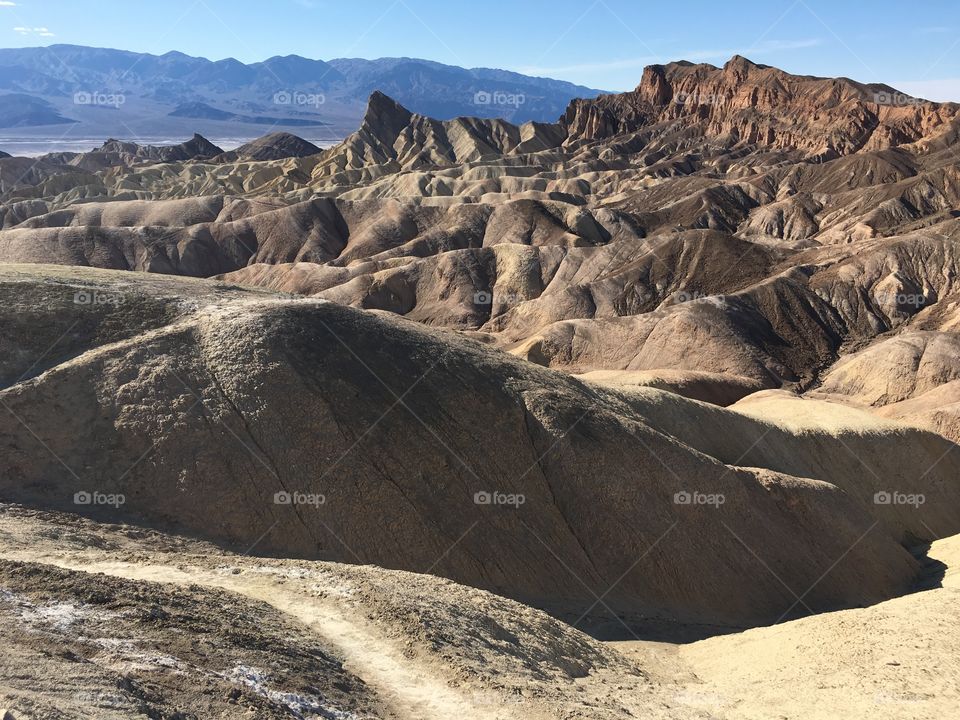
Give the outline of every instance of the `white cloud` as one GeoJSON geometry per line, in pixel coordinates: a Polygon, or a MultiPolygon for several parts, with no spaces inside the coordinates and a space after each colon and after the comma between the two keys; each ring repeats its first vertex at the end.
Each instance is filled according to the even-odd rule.
{"type": "Polygon", "coordinates": [[[0,0],[0,7],[12,7],[16,6],[16,3],[8,0],[0,0]]]}
{"type": "Polygon", "coordinates": [[[670,51],[668,57],[647,56],[601,62],[548,67],[540,66],[529,66],[514,68],[518,72],[530,75],[544,75],[553,76],[621,70],[626,69],[642,68],[648,65],[678,60],[696,61],[700,62],[719,59],[726,60],[738,54],[749,58],[768,54],[773,52],[809,48],[823,44],[821,39],[806,39],[791,41],[766,41],[751,47],[709,50],[670,51]]]}
{"type": "Polygon", "coordinates": [[[910,95],[938,102],[960,102],[960,78],[946,78],[935,80],[902,81],[889,83],[894,87],[910,95]]]}
{"type": "Polygon", "coordinates": [[[785,41],[780,40],[766,41],[748,47],[721,49],[723,50],[693,50],[682,53],[677,59],[696,60],[703,61],[713,59],[728,59],[734,55],[740,55],[750,58],[776,52],[809,48],[821,45],[823,40],[815,38],[801,40],[785,41]]]}
{"type": "Polygon", "coordinates": [[[55,37],[55,34],[45,27],[27,27],[19,26],[13,28],[13,30],[23,36],[55,37]]]}
{"type": "Polygon", "coordinates": [[[659,62],[660,58],[652,56],[594,63],[589,63],[561,66],[546,67],[542,66],[524,66],[515,68],[516,72],[528,75],[557,75],[607,71],[622,69],[640,68],[659,62]]]}

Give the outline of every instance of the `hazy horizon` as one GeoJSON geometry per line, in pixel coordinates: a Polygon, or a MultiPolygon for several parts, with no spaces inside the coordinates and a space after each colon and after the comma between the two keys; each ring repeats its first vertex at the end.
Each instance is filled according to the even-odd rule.
{"type": "Polygon", "coordinates": [[[162,54],[173,51],[214,60],[233,58],[247,64],[290,54],[319,59],[350,58],[414,57],[467,68],[497,68],[616,92],[635,88],[645,65],[681,60],[721,64],[735,53],[798,74],[848,77],[864,83],[885,82],[909,93],[937,101],[960,100],[960,56],[952,51],[959,41],[949,2],[926,2],[925,22],[903,28],[901,4],[874,2],[866,14],[858,8],[817,0],[740,3],[736,12],[719,17],[706,2],[688,2],[681,8],[683,25],[677,25],[677,6],[630,3],[623,0],[599,0],[587,5],[566,0],[550,3],[529,3],[459,9],[455,14],[435,0],[386,0],[356,5],[320,0],[281,0],[270,5],[239,6],[219,0],[178,0],[130,5],[111,0],[99,3],[95,15],[83,2],[0,2],[8,23],[0,33],[0,46],[11,48],[72,44],[162,54]],[[889,52],[895,42],[900,52],[889,52]]]}

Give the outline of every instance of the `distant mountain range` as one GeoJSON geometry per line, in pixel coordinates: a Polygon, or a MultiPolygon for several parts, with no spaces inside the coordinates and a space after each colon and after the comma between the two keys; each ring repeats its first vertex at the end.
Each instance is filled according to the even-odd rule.
{"type": "Polygon", "coordinates": [[[176,52],[156,55],[70,45],[54,45],[46,48],[0,49],[0,92],[2,99],[0,129],[17,128],[18,134],[74,137],[114,135],[131,138],[188,135],[194,132],[223,137],[259,137],[269,128],[280,130],[294,128],[313,139],[336,140],[355,130],[362,118],[368,96],[379,89],[415,112],[441,119],[465,116],[508,119],[512,122],[555,121],[574,97],[596,97],[601,91],[561,81],[484,68],[467,69],[419,59],[406,58],[314,60],[290,54],[247,65],[233,59],[213,61],[176,52]]]}

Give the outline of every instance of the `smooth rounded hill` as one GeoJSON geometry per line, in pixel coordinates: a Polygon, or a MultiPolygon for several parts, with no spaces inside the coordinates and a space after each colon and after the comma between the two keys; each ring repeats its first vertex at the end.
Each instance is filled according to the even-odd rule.
{"type": "Polygon", "coordinates": [[[249,160],[258,161],[279,160],[287,158],[301,158],[320,153],[321,149],[315,145],[295,135],[285,132],[275,132],[242,145],[232,151],[225,153],[218,157],[217,161],[226,162],[238,160],[249,160]]]}
{"type": "MultiPolygon", "coordinates": [[[[8,386],[1,392],[2,496],[22,502],[185,530],[239,546],[260,539],[260,551],[430,572],[539,604],[582,612],[596,604],[593,588],[612,588],[602,602],[617,611],[738,625],[775,621],[781,616],[873,602],[907,591],[919,568],[899,543],[906,534],[919,537],[960,530],[956,458],[947,457],[919,481],[903,468],[903,487],[885,487],[849,458],[850,438],[826,432],[812,439],[802,428],[770,427],[740,414],[651,389],[647,399],[600,388],[450,335],[384,314],[366,313],[323,301],[244,291],[203,281],[101,271],[25,266],[2,271],[3,311],[19,331],[5,335],[8,386]],[[928,504],[893,508],[874,503],[875,492],[925,492],[928,504]],[[118,492],[125,497],[120,505],[92,501],[118,492]],[[807,477],[784,473],[783,448],[790,448],[790,469],[807,477]],[[811,588],[800,604],[788,588],[811,588]],[[755,468],[739,466],[749,448],[755,468]],[[35,357],[51,346],[41,372],[35,357]]],[[[868,463],[935,462],[949,444],[939,436],[876,426],[865,429],[856,449],[868,463]]]]}

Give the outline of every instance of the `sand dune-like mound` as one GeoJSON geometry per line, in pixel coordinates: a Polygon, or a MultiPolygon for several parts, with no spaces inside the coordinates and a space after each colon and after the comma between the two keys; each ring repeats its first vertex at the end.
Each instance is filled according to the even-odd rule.
{"type": "Polygon", "coordinates": [[[599,370],[578,375],[581,379],[621,389],[627,389],[635,387],[650,387],[667,391],[693,399],[717,405],[728,406],[750,394],[762,390],[764,385],[756,381],[726,374],[672,370],[650,371],[621,371],[599,370]]]}
{"type": "Polygon", "coordinates": [[[960,335],[928,331],[903,332],[891,338],[871,345],[861,352],[845,357],[830,369],[819,388],[822,392],[846,396],[852,401],[873,406],[882,406],[903,401],[921,395],[960,378],[960,367],[956,363],[960,350],[960,335]]]}
{"type": "Polygon", "coordinates": [[[784,391],[765,391],[753,393],[724,409],[656,389],[620,386],[632,406],[651,425],[694,448],[728,464],[768,469],[788,475],[822,479],[845,490],[904,544],[955,533],[954,509],[960,499],[960,486],[952,479],[960,469],[955,444],[933,433],[878,418],[871,413],[842,405],[800,397],[784,391]],[[910,454],[902,454],[902,447],[910,447],[910,454]]]}
{"type": "MultiPolygon", "coordinates": [[[[432,572],[532,601],[586,608],[597,599],[589,588],[613,586],[603,603],[625,610],[728,623],[774,620],[796,603],[777,575],[796,588],[815,585],[803,603],[822,608],[875,601],[907,590],[917,570],[913,560],[898,544],[897,513],[865,503],[855,478],[794,476],[735,458],[704,454],[679,426],[631,398],[528,364],[452,335],[315,300],[261,294],[179,280],[130,285],[129,274],[73,270],[33,275],[22,268],[4,282],[4,293],[52,313],[44,341],[75,332],[73,350],[44,373],[5,388],[3,495],[9,499],[181,528],[234,544],[260,540],[263,551],[432,572]],[[129,314],[151,327],[107,343],[93,335],[129,314]],[[75,494],[124,494],[122,506],[75,505],[75,494]],[[844,572],[821,574],[850,547],[844,572]],[[755,592],[740,593],[742,582],[750,582],[755,592]]],[[[948,462],[929,475],[930,492],[947,492],[948,462]]],[[[945,506],[927,517],[935,531],[958,521],[945,506]]],[[[8,376],[33,376],[25,358],[8,376]]],[[[917,450],[937,451],[924,436],[916,438],[917,450]]],[[[842,457],[842,445],[833,440],[830,457],[842,457]]]]}
{"type": "Polygon", "coordinates": [[[290,133],[284,132],[275,132],[242,145],[233,150],[217,156],[216,161],[221,162],[234,162],[241,159],[259,161],[278,160],[294,157],[305,157],[319,153],[321,149],[312,143],[290,133]]]}
{"type": "Polygon", "coordinates": [[[960,442],[960,381],[951,381],[914,397],[877,408],[873,411],[879,416],[929,429],[939,433],[955,442],[960,442]]]}
{"type": "Polygon", "coordinates": [[[957,537],[935,542],[929,554],[949,566],[941,587],[891,600],[869,608],[842,611],[694,643],[680,650],[703,684],[688,689],[685,699],[692,707],[733,719],[763,717],[773,708],[784,718],[870,717],[888,719],[942,717],[951,715],[958,699],[956,679],[960,673],[960,614],[957,610],[960,591],[955,577],[958,564],[957,537]]]}
{"type": "MultiPolygon", "coordinates": [[[[945,332],[923,329],[908,329],[900,333],[867,346],[864,350],[845,356],[831,368],[816,391],[816,396],[870,408],[878,416],[932,430],[955,442],[960,440],[960,377],[957,366],[960,337],[953,331],[945,332]]],[[[932,313],[923,313],[920,318],[927,320],[932,313]]]]}

